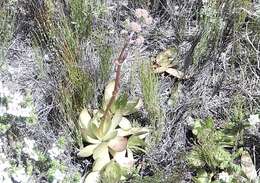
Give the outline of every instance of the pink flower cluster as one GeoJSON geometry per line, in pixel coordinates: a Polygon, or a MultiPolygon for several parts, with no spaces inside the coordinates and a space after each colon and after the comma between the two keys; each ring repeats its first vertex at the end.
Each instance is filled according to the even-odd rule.
{"type": "Polygon", "coordinates": [[[144,21],[144,23],[148,25],[152,24],[153,20],[153,19],[149,14],[147,10],[138,8],[138,9],[135,10],[135,16],[140,19],[142,18],[144,21]]]}
{"type": "MultiPolygon", "coordinates": [[[[138,9],[135,10],[135,15],[138,19],[138,21],[134,21],[129,24],[129,29],[133,32],[138,33],[142,31],[142,26],[144,23],[144,26],[151,25],[153,21],[153,19],[149,14],[147,10],[138,8],[138,9]]],[[[140,45],[142,45],[144,41],[144,40],[143,36],[139,35],[135,40],[135,44],[140,45]]]]}

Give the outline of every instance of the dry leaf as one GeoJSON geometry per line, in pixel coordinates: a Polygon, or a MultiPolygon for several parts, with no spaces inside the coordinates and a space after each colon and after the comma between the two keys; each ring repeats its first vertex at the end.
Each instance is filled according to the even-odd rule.
{"type": "Polygon", "coordinates": [[[165,71],[171,75],[180,79],[183,79],[184,75],[184,73],[175,69],[171,68],[169,68],[165,71]]]}
{"type": "Polygon", "coordinates": [[[257,179],[257,174],[256,169],[250,156],[248,152],[246,151],[244,151],[241,157],[241,161],[242,171],[244,172],[248,179],[251,179],[249,180],[253,181],[257,179]]]}

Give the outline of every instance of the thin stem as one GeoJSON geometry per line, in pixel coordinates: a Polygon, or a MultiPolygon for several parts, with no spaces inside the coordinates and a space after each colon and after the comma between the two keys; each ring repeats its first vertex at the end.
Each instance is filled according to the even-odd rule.
{"type": "Polygon", "coordinates": [[[120,88],[120,81],[121,71],[121,67],[124,61],[126,60],[127,56],[127,47],[128,47],[130,42],[133,35],[132,32],[129,37],[129,38],[124,45],[124,46],[121,51],[119,56],[115,61],[116,69],[116,73],[115,84],[111,99],[110,99],[103,116],[102,119],[100,127],[102,129],[104,128],[105,122],[108,114],[112,106],[115,101],[120,88]]]}

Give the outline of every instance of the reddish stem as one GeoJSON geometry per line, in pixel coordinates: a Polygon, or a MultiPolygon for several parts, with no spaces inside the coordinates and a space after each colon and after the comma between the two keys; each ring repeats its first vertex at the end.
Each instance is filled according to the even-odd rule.
{"type": "Polygon", "coordinates": [[[127,54],[126,50],[128,46],[132,36],[130,36],[128,42],[127,40],[125,44],[121,51],[119,57],[114,61],[116,66],[116,73],[115,84],[111,99],[110,99],[103,116],[102,119],[101,123],[100,128],[103,129],[107,116],[112,106],[115,101],[120,88],[120,82],[121,70],[121,66],[126,59],[127,58],[127,54]]]}

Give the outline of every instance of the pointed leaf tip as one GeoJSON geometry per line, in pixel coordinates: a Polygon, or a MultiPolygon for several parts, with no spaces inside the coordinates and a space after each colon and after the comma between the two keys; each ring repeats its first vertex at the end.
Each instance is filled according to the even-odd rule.
{"type": "Polygon", "coordinates": [[[88,128],[89,123],[91,119],[91,117],[87,109],[85,107],[85,110],[84,108],[80,114],[79,119],[79,124],[81,128],[88,128]]]}
{"type": "Polygon", "coordinates": [[[110,81],[107,85],[105,89],[104,96],[104,101],[103,108],[106,108],[106,106],[113,95],[114,88],[115,86],[115,80],[111,80],[113,81],[110,81]]]}
{"type": "Polygon", "coordinates": [[[120,122],[119,121],[119,126],[124,130],[128,130],[132,128],[130,127],[132,127],[130,122],[127,118],[123,117],[122,118],[120,122]]]}
{"type": "Polygon", "coordinates": [[[95,144],[93,145],[89,145],[80,150],[80,152],[78,154],[79,157],[88,157],[92,155],[94,151],[94,150],[98,145],[99,144],[95,144]]]}

